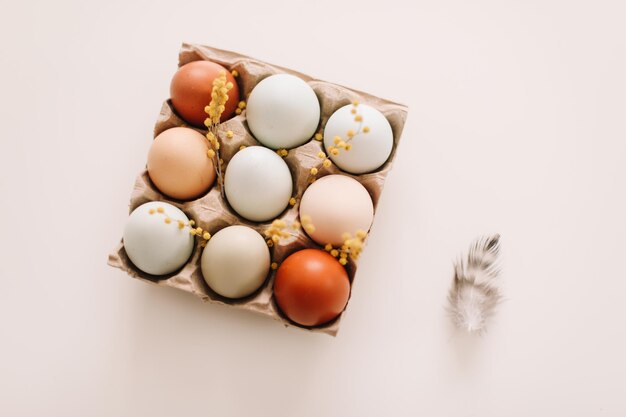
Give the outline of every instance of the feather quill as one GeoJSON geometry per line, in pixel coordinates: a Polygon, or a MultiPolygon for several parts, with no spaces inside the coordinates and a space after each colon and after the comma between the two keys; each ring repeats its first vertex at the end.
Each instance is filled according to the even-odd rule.
{"type": "Polygon", "coordinates": [[[466,259],[461,258],[454,263],[454,280],[448,296],[449,310],[456,326],[470,333],[481,333],[485,331],[486,325],[502,298],[499,283],[500,268],[498,262],[498,256],[500,249],[500,236],[496,235],[480,238],[471,245],[466,259]]]}

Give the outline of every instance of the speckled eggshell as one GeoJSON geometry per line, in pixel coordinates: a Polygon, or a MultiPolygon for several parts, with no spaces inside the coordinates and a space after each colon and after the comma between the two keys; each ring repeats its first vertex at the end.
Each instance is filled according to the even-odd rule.
{"type": "Polygon", "coordinates": [[[323,246],[329,243],[338,246],[343,244],[342,234],[349,233],[353,236],[360,230],[367,232],[372,224],[374,212],[372,199],[366,189],[357,181],[350,177],[343,175],[328,175],[317,180],[306,189],[302,197],[299,211],[301,221],[304,216],[309,216],[314,227],[314,231],[308,234],[314,241],[323,246]]]}
{"type": "Polygon", "coordinates": [[[179,220],[187,224],[189,220],[181,210],[170,204],[163,202],[148,202],[138,207],[132,212],[127,221],[124,232],[123,241],[126,253],[133,264],[142,271],[154,275],[163,275],[171,273],[182,267],[187,261],[192,253],[194,245],[194,239],[190,234],[187,227],[181,229],[178,225],[179,220]],[[169,224],[165,220],[169,218],[169,224]]]}
{"type": "Polygon", "coordinates": [[[291,197],[293,184],[290,171],[284,160],[274,152],[267,148],[260,146],[251,146],[237,152],[231,159],[226,168],[224,180],[225,194],[230,205],[238,214],[251,221],[262,222],[275,218],[286,208],[291,197]]]}
{"type": "Polygon", "coordinates": [[[212,161],[207,155],[208,145],[203,135],[193,129],[181,127],[176,127],[164,131],[154,139],[149,152],[147,162],[147,168],[150,179],[160,191],[170,197],[181,200],[190,200],[205,194],[213,184],[216,176],[212,161]]]}
{"type": "Polygon", "coordinates": [[[289,74],[277,74],[266,78],[259,82],[252,91],[248,99],[246,109],[247,123],[254,137],[265,146],[274,149],[283,148],[290,149],[304,144],[314,136],[320,119],[320,107],[318,99],[312,88],[304,80],[289,74]]]}
{"type": "MultiPolygon", "coordinates": [[[[369,127],[369,132],[356,134],[350,142],[351,150],[340,150],[338,155],[329,155],[337,167],[347,172],[358,175],[374,171],[383,165],[390,156],[393,146],[393,133],[389,122],[381,112],[367,105],[360,104],[356,107],[357,113],[363,118],[362,127],[369,127]]],[[[354,108],[351,104],[340,108],[331,115],[324,129],[324,145],[326,149],[334,145],[334,139],[337,135],[346,141],[348,130],[358,131],[360,122],[355,121],[355,115],[350,112],[354,108]]]]}
{"type": "Polygon", "coordinates": [[[208,286],[217,293],[228,298],[240,298],[250,295],[262,285],[268,275],[270,266],[270,255],[268,247],[262,236],[254,230],[246,226],[234,225],[225,228],[216,233],[208,242],[201,257],[201,268],[203,276],[208,286]]]}

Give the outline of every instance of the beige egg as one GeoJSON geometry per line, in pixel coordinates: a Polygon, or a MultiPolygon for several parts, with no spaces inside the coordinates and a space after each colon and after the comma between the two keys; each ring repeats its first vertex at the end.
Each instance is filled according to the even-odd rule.
{"type": "Polygon", "coordinates": [[[315,230],[307,234],[320,245],[332,244],[336,246],[343,244],[342,234],[348,233],[353,236],[360,230],[367,232],[372,224],[374,212],[372,200],[367,190],[357,181],[350,177],[342,175],[328,175],[317,180],[307,188],[301,200],[299,213],[302,222],[306,215],[310,218],[311,223],[315,230]]]}
{"type": "Polygon", "coordinates": [[[148,155],[147,167],[149,176],[156,187],[164,194],[175,199],[184,200],[191,200],[199,197],[206,193],[214,183],[216,175],[212,161],[207,155],[208,147],[207,141],[201,133],[189,128],[177,127],[164,131],[154,139],[148,155]]]}

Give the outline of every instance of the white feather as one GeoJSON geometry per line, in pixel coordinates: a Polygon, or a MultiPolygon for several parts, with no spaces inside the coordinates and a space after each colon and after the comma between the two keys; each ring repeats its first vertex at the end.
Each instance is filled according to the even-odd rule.
{"type": "Polygon", "coordinates": [[[497,265],[499,249],[499,235],[479,239],[471,246],[466,259],[460,259],[454,264],[455,276],[448,296],[449,304],[449,309],[456,326],[471,333],[480,333],[484,331],[488,320],[494,312],[501,299],[498,279],[500,270],[497,265]]]}

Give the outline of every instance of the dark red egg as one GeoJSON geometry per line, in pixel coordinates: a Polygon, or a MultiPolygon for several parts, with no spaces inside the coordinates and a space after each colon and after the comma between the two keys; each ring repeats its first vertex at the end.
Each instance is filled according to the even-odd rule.
{"type": "Polygon", "coordinates": [[[228,93],[228,99],[221,117],[222,122],[232,117],[235,113],[239,100],[239,89],[233,76],[226,68],[214,62],[201,60],[191,62],[179,68],[171,81],[170,94],[172,103],[177,113],[186,121],[195,126],[204,127],[204,121],[208,117],[204,109],[211,101],[211,96],[214,80],[219,76],[221,71],[225,71],[227,82],[230,81],[234,86],[228,93]]]}
{"type": "Polygon", "coordinates": [[[308,326],[316,326],[327,322],[335,318],[345,309],[350,293],[350,283],[346,270],[336,259],[326,252],[318,249],[304,249],[289,256],[280,266],[277,271],[274,286],[274,295],[280,309],[291,320],[301,325],[308,326]]]}

